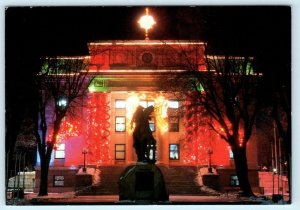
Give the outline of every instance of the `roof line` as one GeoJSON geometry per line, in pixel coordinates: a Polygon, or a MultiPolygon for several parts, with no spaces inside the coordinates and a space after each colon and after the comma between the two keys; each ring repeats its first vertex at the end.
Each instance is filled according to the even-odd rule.
{"type": "Polygon", "coordinates": [[[169,44],[176,45],[206,45],[206,42],[201,41],[197,40],[100,40],[102,41],[97,41],[88,43],[88,45],[165,45],[169,44]]]}

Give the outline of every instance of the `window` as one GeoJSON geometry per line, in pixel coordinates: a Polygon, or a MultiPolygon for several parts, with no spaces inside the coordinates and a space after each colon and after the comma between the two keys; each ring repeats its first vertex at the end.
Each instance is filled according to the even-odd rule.
{"type": "Polygon", "coordinates": [[[154,106],[155,102],[154,104],[154,101],[148,101],[147,103],[147,107],[152,106],[154,106]]]}
{"type": "Polygon", "coordinates": [[[174,118],[174,116],[170,116],[169,119],[169,132],[179,132],[179,117],[175,116],[174,118]]]}
{"type": "Polygon", "coordinates": [[[65,145],[64,143],[62,144],[57,145],[57,147],[55,151],[55,158],[58,159],[64,159],[65,157],[65,145]]]}
{"type": "Polygon", "coordinates": [[[147,146],[147,150],[149,151],[148,155],[150,156],[148,156],[150,160],[154,160],[154,157],[156,159],[157,158],[156,147],[154,144],[148,144],[147,146]]]}
{"type": "Polygon", "coordinates": [[[126,108],[126,101],[125,100],[117,99],[115,102],[115,108],[120,109],[126,108]]]}
{"type": "Polygon", "coordinates": [[[230,180],[230,185],[233,186],[239,186],[239,184],[238,177],[235,175],[231,175],[230,180]]]}
{"type": "Polygon", "coordinates": [[[152,105],[153,107],[154,105],[154,101],[140,101],[139,104],[140,105],[145,108],[146,108],[152,105]]]}
{"type": "Polygon", "coordinates": [[[140,105],[145,108],[147,108],[147,101],[140,101],[139,104],[140,105]]]}
{"type": "Polygon", "coordinates": [[[56,187],[63,187],[64,185],[64,176],[58,175],[54,175],[53,182],[53,186],[56,187]]]}
{"type": "Polygon", "coordinates": [[[149,126],[151,131],[154,132],[155,132],[155,121],[152,116],[151,119],[149,121],[149,126]]]}
{"type": "Polygon", "coordinates": [[[125,132],[126,128],[126,122],[125,117],[117,116],[115,119],[115,131],[118,132],[125,132]]]}
{"type": "Polygon", "coordinates": [[[230,148],[229,153],[229,158],[231,159],[235,158],[234,157],[232,150],[230,148]]]}
{"type": "Polygon", "coordinates": [[[144,52],[142,56],[142,61],[146,64],[150,64],[153,60],[153,55],[149,52],[144,52]]]}
{"type": "Polygon", "coordinates": [[[179,102],[175,100],[170,100],[168,103],[168,107],[172,109],[178,109],[179,107],[179,102]]]}
{"type": "Polygon", "coordinates": [[[150,121],[149,124],[150,130],[153,132],[155,132],[155,125],[154,121],[150,121]]]}
{"type": "Polygon", "coordinates": [[[115,147],[115,159],[118,160],[125,160],[126,155],[125,154],[126,148],[125,144],[116,144],[115,147]]]}
{"type": "Polygon", "coordinates": [[[179,145],[177,144],[170,144],[169,147],[169,159],[172,160],[179,160],[179,145]]]}

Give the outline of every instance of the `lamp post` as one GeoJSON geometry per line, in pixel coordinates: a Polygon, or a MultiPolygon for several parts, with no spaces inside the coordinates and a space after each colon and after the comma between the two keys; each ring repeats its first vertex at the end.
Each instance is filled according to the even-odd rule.
{"type": "Polygon", "coordinates": [[[213,150],[210,148],[209,147],[207,151],[209,160],[208,165],[208,172],[211,173],[212,173],[211,160],[211,155],[213,154],[213,150]]]}
{"type": "Polygon", "coordinates": [[[142,16],[139,20],[138,23],[139,23],[141,28],[145,29],[145,40],[149,40],[148,31],[148,30],[152,28],[152,26],[156,23],[151,15],[149,15],[149,11],[148,8],[145,9],[146,15],[142,16]]]}
{"type": "Polygon", "coordinates": [[[83,172],[86,172],[86,155],[88,152],[88,150],[85,146],[82,150],[82,154],[84,155],[84,163],[83,172]]]}

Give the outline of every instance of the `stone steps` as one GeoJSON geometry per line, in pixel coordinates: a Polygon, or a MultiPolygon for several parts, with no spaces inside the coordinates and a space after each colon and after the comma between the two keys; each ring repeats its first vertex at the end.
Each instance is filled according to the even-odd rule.
{"type": "Polygon", "coordinates": [[[197,167],[193,166],[159,166],[164,176],[167,187],[170,194],[183,194],[187,195],[188,194],[192,195],[194,194],[201,195],[205,195],[205,193],[201,191],[199,186],[196,184],[195,179],[197,175],[197,167]]]}
{"type": "Polygon", "coordinates": [[[112,195],[119,194],[118,183],[121,173],[125,170],[126,166],[100,166],[99,169],[100,170],[100,174],[99,183],[96,185],[89,187],[77,193],[77,195],[112,195]]]}
{"type": "MultiPolygon", "coordinates": [[[[178,195],[182,194],[189,195],[187,194],[193,195],[197,194],[198,195],[205,195],[205,193],[201,191],[199,186],[195,183],[195,179],[197,175],[197,168],[193,166],[166,166],[158,165],[164,176],[165,181],[169,194],[178,194],[178,195]]],[[[127,166],[99,166],[100,174],[100,179],[99,177],[100,182],[96,185],[89,187],[82,191],[77,193],[80,195],[112,195],[119,194],[118,182],[121,175],[127,166]]]]}

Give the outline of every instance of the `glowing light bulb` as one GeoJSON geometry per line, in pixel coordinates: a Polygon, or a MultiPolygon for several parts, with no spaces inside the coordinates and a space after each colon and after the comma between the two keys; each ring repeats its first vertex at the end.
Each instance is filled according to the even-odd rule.
{"type": "Polygon", "coordinates": [[[153,17],[149,15],[144,15],[146,16],[142,16],[140,20],[137,22],[140,24],[141,28],[145,28],[143,29],[147,30],[151,29],[154,24],[156,23],[153,18],[153,17]]]}
{"type": "Polygon", "coordinates": [[[138,23],[139,23],[141,28],[145,29],[145,39],[147,40],[149,39],[148,34],[148,30],[151,29],[154,24],[156,24],[156,22],[155,22],[153,17],[150,15],[149,14],[148,8],[146,8],[146,15],[143,16],[139,19],[138,23]]]}

